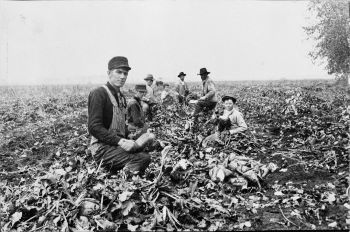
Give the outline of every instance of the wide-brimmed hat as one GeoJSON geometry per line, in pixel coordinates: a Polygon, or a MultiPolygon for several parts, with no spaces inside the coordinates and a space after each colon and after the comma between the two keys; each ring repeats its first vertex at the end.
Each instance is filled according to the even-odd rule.
{"type": "Polygon", "coordinates": [[[206,68],[201,68],[199,74],[196,75],[210,74],[209,73],[211,72],[208,72],[206,68]]]}
{"type": "Polygon", "coordinates": [[[178,76],[178,77],[185,76],[187,75],[183,72],[180,72],[178,76]]]}
{"type": "Polygon", "coordinates": [[[135,90],[141,92],[147,92],[147,90],[146,85],[142,84],[139,84],[135,85],[135,90]]]}
{"type": "Polygon", "coordinates": [[[231,99],[233,103],[236,103],[237,100],[234,96],[230,95],[226,95],[222,97],[222,102],[226,101],[227,100],[231,99]]]}
{"type": "Polygon", "coordinates": [[[111,70],[120,68],[124,68],[128,70],[132,69],[131,68],[128,63],[128,59],[125,57],[121,56],[117,56],[113,58],[109,61],[108,66],[108,70],[111,70]]]}
{"type": "Polygon", "coordinates": [[[152,80],[153,82],[154,78],[152,74],[148,74],[145,79],[144,77],[144,80],[152,80]]]}

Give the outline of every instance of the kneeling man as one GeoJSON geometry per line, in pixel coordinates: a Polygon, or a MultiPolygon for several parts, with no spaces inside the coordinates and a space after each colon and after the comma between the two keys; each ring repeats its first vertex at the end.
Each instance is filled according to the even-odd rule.
{"type": "Polygon", "coordinates": [[[122,56],[118,56],[111,59],[108,64],[108,82],[104,85],[91,91],[88,100],[88,130],[92,138],[89,149],[97,164],[101,164],[113,173],[123,168],[127,174],[138,174],[143,173],[148,166],[151,160],[150,155],[143,151],[143,145],[131,139],[127,139],[126,120],[127,106],[125,96],[121,93],[120,88],[124,86],[130,69],[127,58],[122,56]]]}

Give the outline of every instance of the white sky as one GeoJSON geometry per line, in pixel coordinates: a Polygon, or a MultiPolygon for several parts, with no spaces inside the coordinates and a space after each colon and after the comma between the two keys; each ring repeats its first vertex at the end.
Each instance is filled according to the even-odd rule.
{"type": "Polygon", "coordinates": [[[104,83],[107,79],[107,63],[112,56],[122,55],[128,57],[131,68],[128,82],[142,82],[147,73],[152,73],[156,79],[161,78],[165,81],[176,81],[179,71],[187,73],[186,81],[200,81],[198,74],[200,68],[205,67],[211,72],[210,76],[215,80],[241,80],[324,78],[331,78],[321,66],[312,64],[308,53],[312,48],[312,42],[307,40],[302,27],[307,25],[307,1],[249,1],[211,0],[185,0],[135,1],[55,1],[51,2],[41,1],[0,1],[0,84],[89,83],[104,83]]]}

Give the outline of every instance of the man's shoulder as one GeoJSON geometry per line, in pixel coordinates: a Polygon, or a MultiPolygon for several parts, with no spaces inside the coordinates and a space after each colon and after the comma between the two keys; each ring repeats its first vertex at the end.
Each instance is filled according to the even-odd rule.
{"type": "Polygon", "coordinates": [[[97,87],[90,91],[89,97],[90,96],[105,96],[107,93],[103,86],[98,86],[100,87],[97,87]]]}
{"type": "Polygon", "coordinates": [[[243,118],[243,114],[239,111],[238,107],[237,109],[234,109],[231,115],[234,117],[235,116],[242,116],[243,118]]]}
{"type": "Polygon", "coordinates": [[[96,87],[90,91],[90,93],[97,92],[105,92],[105,90],[103,86],[103,85],[96,87]]]}
{"type": "Polygon", "coordinates": [[[208,76],[207,83],[214,83],[213,79],[209,77],[208,76]]]}

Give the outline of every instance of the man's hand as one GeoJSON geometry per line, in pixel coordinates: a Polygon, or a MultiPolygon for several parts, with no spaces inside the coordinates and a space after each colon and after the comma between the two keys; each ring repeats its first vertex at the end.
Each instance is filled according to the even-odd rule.
{"type": "Polygon", "coordinates": [[[141,100],[145,102],[149,102],[150,100],[150,99],[146,97],[142,97],[142,99],[141,100]]]}
{"type": "Polygon", "coordinates": [[[134,140],[121,139],[118,144],[119,145],[126,151],[130,151],[135,147],[137,146],[134,140]]]}
{"type": "Polygon", "coordinates": [[[225,130],[221,132],[220,137],[222,139],[224,139],[231,134],[230,131],[226,130],[225,130]]]}
{"type": "Polygon", "coordinates": [[[231,129],[230,131],[229,129],[229,132],[231,135],[237,133],[235,129],[231,129]]]}

